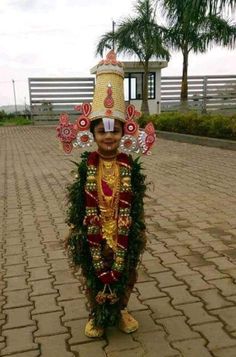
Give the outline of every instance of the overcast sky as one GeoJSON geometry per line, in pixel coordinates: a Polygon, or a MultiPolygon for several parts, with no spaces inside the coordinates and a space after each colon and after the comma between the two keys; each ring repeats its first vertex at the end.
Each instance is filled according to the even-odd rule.
{"type": "MultiPolygon", "coordinates": [[[[95,56],[95,48],[100,36],[112,28],[112,20],[117,21],[123,17],[132,14],[134,0],[11,0],[0,0],[0,105],[14,104],[12,79],[15,80],[16,95],[18,104],[28,103],[28,77],[61,76],[90,76],[90,68],[97,64],[100,58],[95,56]]],[[[236,50],[230,51],[226,49],[214,48],[204,55],[190,55],[189,74],[236,74],[236,50]]],[[[168,68],[162,71],[162,75],[180,75],[182,67],[182,56],[173,52],[168,68]]],[[[135,58],[126,58],[126,60],[135,60],[135,58]]]]}

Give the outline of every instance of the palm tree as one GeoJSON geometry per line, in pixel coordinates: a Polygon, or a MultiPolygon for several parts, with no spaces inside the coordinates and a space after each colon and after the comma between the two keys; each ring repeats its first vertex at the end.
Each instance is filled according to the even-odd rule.
{"type": "Polygon", "coordinates": [[[102,55],[105,48],[112,48],[115,43],[117,53],[122,53],[130,55],[135,55],[139,58],[140,62],[143,66],[144,71],[143,80],[143,93],[141,109],[143,113],[149,113],[148,100],[148,84],[149,62],[152,57],[157,57],[169,60],[169,53],[167,49],[163,44],[163,34],[165,33],[165,29],[156,23],[156,8],[154,5],[152,0],[138,0],[135,6],[136,16],[124,18],[118,25],[115,31],[105,33],[100,39],[96,50],[97,54],[102,55]]]}
{"type": "Polygon", "coordinates": [[[235,46],[236,40],[236,26],[223,18],[218,11],[221,7],[222,10],[225,3],[231,6],[236,5],[236,0],[228,0],[221,1],[215,0],[209,1],[201,0],[163,0],[162,4],[164,12],[166,15],[169,27],[167,36],[169,44],[173,49],[181,51],[183,56],[182,82],[181,87],[181,101],[184,107],[186,106],[188,95],[188,83],[187,79],[188,75],[188,62],[189,54],[192,50],[195,53],[205,53],[209,47],[214,44],[231,47],[235,46]]]}
{"type": "MultiPolygon", "coordinates": [[[[190,0],[186,2],[189,2],[193,9],[194,9],[198,12],[202,12],[202,10],[205,14],[207,10],[210,14],[217,12],[217,11],[221,11],[227,6],[231,9],[235,9],[236,5],[236,0],[190,0]]],[[[176,1],[174,0],[163,0],[162,2],[166,8],[172,9],[170,10],[174,12],[175,12],[176,8],[176,1]]]]}

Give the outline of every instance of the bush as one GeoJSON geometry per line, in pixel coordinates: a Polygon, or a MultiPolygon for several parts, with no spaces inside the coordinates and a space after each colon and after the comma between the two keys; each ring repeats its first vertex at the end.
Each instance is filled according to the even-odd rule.
{"type": "Polygon", "coordinates": [[[220,138],[225,138],[233,140],[236,140],[236,114],[229,116],[225,116],[218,114],[200,114],[196,112],[188,112],[184,113],[178,112],[166,112],[161,114],[149,115],[144,115],[139,118],[139,123],[141,127],[145,127],[146,124],[151,121],[156,129],[161,131],[165,131],[202,136],[220,138]]]}
{"type": "Polygon", "coordinates": [[[6,120],[4,119],[7,117],[7,113],[3,110],[1,111],[0,112],[0,121],[6,120]]]}
{"type": "Polygon", "coordinates": [[[25,125],[29,125],[32,123],[30,119],[23,116],[17,116],[9,114],[4,113],[3,115],[1,111],[0,113],[0,126],[6,126],[25,125]]]}

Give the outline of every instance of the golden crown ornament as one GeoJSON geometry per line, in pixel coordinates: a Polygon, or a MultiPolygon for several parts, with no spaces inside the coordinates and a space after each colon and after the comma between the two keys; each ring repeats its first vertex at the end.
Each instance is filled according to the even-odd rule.
{"type": "Polygon", "coordinates": [[[73,148],[80,148],[85,149],[92,146],[94,139],[90,129],[90,122],[99,119],[103,119],[105,131],[111,131],[114,126],[114,120],[118,120],[124,123],[124,135],[121,140],[119,150],[127,154],[134,153],[148,155],[152,152],[150,151],[156,140],[155,128],[152,123],[148,123],[144,129],[140,129],[136,120],[140,117],[140,113],[136,110],[134,105],[129,105],[125,108],[124,91],[124,75],[123,64],[117,60],[115,52],[112,49],[107,55],[105,59],[98,63],[96,73],[96,82],[94,95],[92,104],[84,103],[74,108],[82,113],[77,118],[75,123],[70,123],[68,114],[62,113],[59,119],[59,124],[57,127],[57,135],[61,142],[65,153],[70,154],[73,148]]]}

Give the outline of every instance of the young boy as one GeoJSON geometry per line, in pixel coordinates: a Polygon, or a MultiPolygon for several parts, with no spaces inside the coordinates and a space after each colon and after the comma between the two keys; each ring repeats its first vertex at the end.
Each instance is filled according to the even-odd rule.
{"type": "MultiPolygon", "coordinates": [[[[123,332],[130,333],[138,329],[138,323],[128,312],[126,307],[132,290],[137,278],[137,266],[146,243],[143,204],[143,199],[145,191],[145,176],[140,172],[141,167],[138,159],[134,160],[125,153],[121,153],[120,149],[129,153],[131,148],[137,150],[138,144],[138,130],[137,125],[133,120],[137,114],[132,106],[125,109],[123,86],[123,80],[124,74],[122,64],[116,60],[115,54],[112,50],[107,56],[106,60],[100,62],[97,68],[97,79],[92,108],[87,105],[82,107],[83,113],[77,121],[76,127],[69,124],[67,120],[61,120],[61,125],[58,129],[60,138],[67,153],[72,149],[71,143],[76,138],[77,142],[73,146],[85,147],[93,138],[97,146],[97,150],[93,152],[86,152],[81,155],[82,161],[77,165],[78,171],[77,179],[68,188],[69,209],[67,221],[70,227],[70,233],[67,246],[73,258],[74,263],[80,267],[86,282],[86,293],[90,308],[90,316],[85,328],[85,334],[89,337],[102,337],[105,327],[117,324],[123,332]]],[[[143,153],[148,148],[148,140],[142,146],[143,153]]],[[[151,133],[145,135],[152,141],[151,133]]]]}

